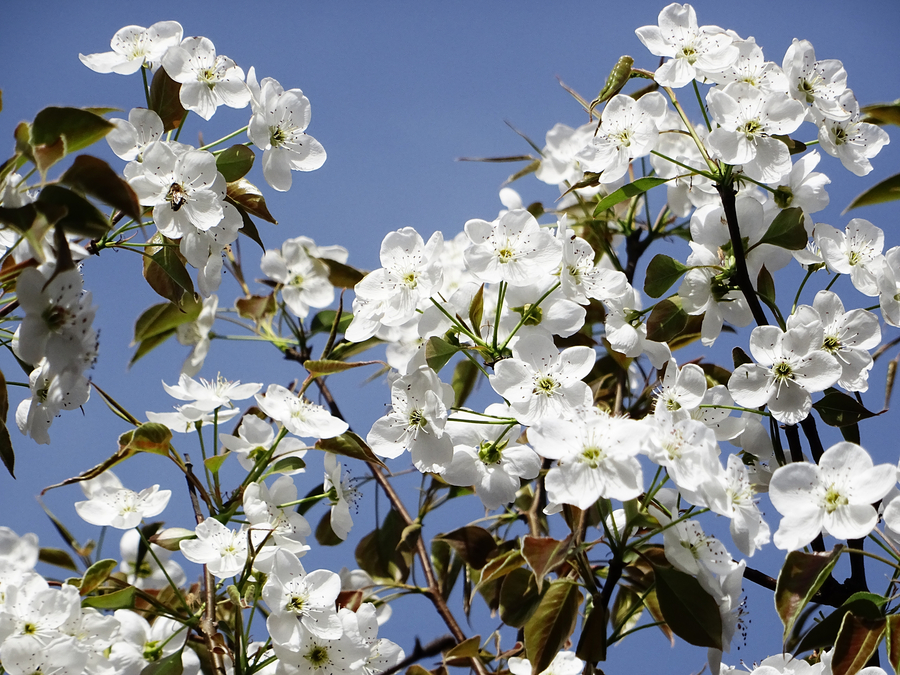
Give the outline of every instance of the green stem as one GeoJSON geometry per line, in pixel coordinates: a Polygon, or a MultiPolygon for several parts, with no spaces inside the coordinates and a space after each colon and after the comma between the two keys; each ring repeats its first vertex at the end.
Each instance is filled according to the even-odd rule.
{"type": "Polygon", "coordinates": [[[798,289],[795,296],[792,306],[791,311],[791,316],[795,312],[801,293],[807,282],[811,276],[815,272],[811,269],[808,269],[805,276],[798,289]]]}
{"type": "Polygon", "coordinates": [[[540,297],[537,302],[531,305],[527,311],[523,311],[522,317],[500,347],[500,351],[506,349],[509,342],[530,317],[533,309],[539,307],[542,302],[554,291],[560,287],[560,282],[556,282],[553,286],[540,297]]]}
{"type": "Polygon", "coordinates": [[[467,327],[460,323],[458,319],[450,314],[439,302],[432,297],[430,300],[460,331],[466,335],[481,347],[487,348],[490,346],[471,332],[467,327]]]}
{"type": "Polygon", "coordinates": [[[214,147],[219,144],[231,139],[238,135],[247,131],[249,126],[245,126],[223,137],[201,147],[197,150],[207,150],[214,147]]]}
{"type": "MultiPolygon", "coordinates": [[[[192,615],[192,611],[188,605],[178,586],[174,583],[166,569],[154,551],[151,544],[147,539],[138,525],[135,529],[138,533],[147,550],[161,570],[180,602],[185,611],[189,616],[192,615]]],[[[137,576],[137,569],[135,573],[137,576]]]]}
{"type": "Polygon", "coordinates": [[[698,85],[695,78],[692,82],[694,91],[708,131],[712,131],[712,126],[708,114],[705,103],[700,94],[698,85]]]}
{"type": "Polygon", "coordinates": [[[145,97],[148,109],[152,108],[151,103],[151,98],[150,89],[147,76],[147,69],[146,65],[141,67],[141,71],[142,75],[145,97]]]}
{"type": "Polygon", "coordinates": [[[824,290],[828,291],[829,290],[830,290],[833,285],[841,275],[841,274],[837,273],[839,274],[835,274],[834,278],[831,280],[824,290]]]}
{"type": "Polygon", "coordinates": [[[493,330],[492,343],[493,348],[496,352],[497,348],[499,326],[507,285],[506,281],[501,281],[499,285],[497,304],[495,314],[495,318],[493,330]]]}
{"type": "Polygon", "coordinates": [[[706,148],[679,102],[673,90],[669,87],[662,87],[672,102],[673,106],[690,134],[712,174],[718,175],[719,169],[715,162],[711,159],[706,148]]]}
{"type": "Polygon", "coordinates": [[[186,110],[181,120],[177,129],[173,140],[178,142],[179,137],[189,113],[190,112],[186,110]]]}

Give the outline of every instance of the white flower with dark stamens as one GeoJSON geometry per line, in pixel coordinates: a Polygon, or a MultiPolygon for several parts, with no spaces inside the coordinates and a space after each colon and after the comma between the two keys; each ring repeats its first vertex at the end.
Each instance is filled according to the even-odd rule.
{"type": "Polygon", "coordinates": [[[365,640],[359,635],[358,624],[352,611],[346,608],[341,608],[338,613],[343,629],[342,635],[336,639],[326,640],[305,629],[281,633],[277,624],[269,627],[274,651],[279,660],[278,672],[283,675],[350,675],[361,672],[364,665],[371,654],[370,649],[365,640]]]}
{"type": "Polygon", "coordinates": [[[303,320],[307,317],[311,307],[320,308],[329,306],[334,301],[334,287],[329,280],[329,270],[323,262],[310,256],[300,237],[284,241],[280,250],[267,250],[263,255],[260,266],[264,274],[281,285],[282,298],[294,314],[303,320]]]}
{"type": "Polygon", "coordinates": [[[356,502],[360,494],[359,490],[355,488],[349,471],[344,471],[341,463],[335,454],[326,451],[324,461],[325,474],[323,488],[331,502],[330,523],[333,532],[341,539],[346,539],[353,525],[349,507],[356,502]]]}
{"type": "Polygon", "coordinates": [[[465,232],[472,244],[464,252],[465,262],[469,269],[479,280],[490,283],[505,281],[512,285],[523,285],[536,282],[542,277],[552,274],[559,266],[561,256],[560,245],[549,231],[541,227],[533,216],[527,210],[520,209],[507,212],[491,223],[476,218],[465,223],[465,232]]]}
{"type": "Polygon", "coordinates": [[[322,569],[307,573],[295,555],[280,549],[275,554],[271,571],[262,590],[262,595],[271,612],[266,626],[283,643],[298,639],[301,630],[305,629],[320,638],[330,640],[340,638],[343,632],[342,625],[334,606],[341,589],[341,579],[336,573],[322,569]]]}
{"type": "Polygon", "coordinates": [[[153,219],[160,232],[167,237],[177,239],[194,230],[208,230],[221,222],[224,216],[224,202],[226,194],[226,181],[217,170],[215,157],[210,152],[188,149],[184,146],[158,141],[149,145],[144,151],[140,172],[129,181],[143,206],[153,206],[153,219]]]}
{"type": "Polygon", "coordinates": [[[822,323],[794,327],[784,331],[774,326],[760,326],[754,329],[750,338],[750,350],[757,363],[740,365],[732,374],[727,387],[738,405],[748,407],[768,405],[770,413],[783,424],[795,424],[806,418],[811,408],[811,392],[821,391],[834,384],[841,377],[842,369],[835,357],[819,348],[822,343],[824,330],[822,323]]]}
{"type": "Polygon", "coordinates": [[[800,207],[803,211],[805,226],[809,235],[813,232],[814,223],[810,215],[822,210],[829,205],[830,198],[824,187],[832,182],[825,174],[813,171],[822,157],[816,150],[804,155],[796,161],[783,183],[778,186],[774,195],[775,204],[780,208],[800,207]]]}
{"type": "Polygon", "coordinates": [[[276,421],[281,423],[292,433],[301,438],[332,438],[345,432],[350,427],[347,423],[333,416],[321,406],[312,403],[305,398],[301,399],[281,385],[271,384],[267,389],[265,395],[256,394],[255,399],[262,410],[276,421]]]}
{"type": "Polygon", "coordinates": [[[176,328],[176,336],[180,344],[192,346],[192,350],[182,366],[181,373],[190,377],[195,377],[202,367],[209,350],[211,340],[210,332],[215,320],[218,307],[218,297],[211,294],[208,298],[204,299],[200,313],[194,321],[181,324],[176,328]]]}
{"type": "Polygon", "coordinates": [[[671,411],[684,410],[688,412],[698,407],[702,401],[707,389],[706,377],[702,368],[695,364],[687,364],[680,368],[672,358],[667,365],[661,386],[656,396],[655,409],[671,411]]]}
{"type": "Polygon", "coordinates": [[[215,519],[210,517],[195,527],[197,538],[179,541],[180,551],[189,561],[206,566],[210,573],[219,578],[226,578],[236,575],[244,568],[248,555],[248,537],[245,529],[235,530],[230,529],[215,519]]]}
{"type": "Polygon", "coordinates": [[[557,226],[557,238],[561,244],[562,256],[559,278],[561,290],[570,300],[583,305],[589,304],[590,297],[602,300],[621,296],[627,291],[627,279],[623,272],[601,267],[595,264],[595,252],[588,242],[580,237],[575,236],[574,230],[567,227],[567,219],[564,215],[557,226]]]}
{"type": "Polygon", "coordinates": [[[765,61],[762,50],[752,37],[746,40],[740,40],[733,42],[738,50],[738,56],[735,62],[719,72],[709,72],[708,79],[718,84],[724,85],[734,82],[742,82],[750,85],[764,92],[786,94],[788,90],[788,81],[781,67],[771,61],[765,61]]]}
{"type": "Polygon", "coordinates": [[[79,59],[90,69],[99,73],[116,73],[126,75],[135,73],[146,63],[152,70],[156,69],[169,49],[175,47],[181,43],[183,32],[182,26],[176,21],[160,21],[147,28],[134,25],[127,26],[116,32],[110,43],[112,51],[87,55],[79,54],[79,59]]]}
{"type": "Polygon", "coordinates": [[[228,57],[217,55],[213,43],[205,37],[193,37],[185,39],[179,46],[170,48],[163,59],[162,64],[169,76],[175,81],[182,84],[179,93],[180,102],[186,110],[194,111],[204,119],[209,121],[218,106],[223,104],[233,108],[245,108],[250,102],[251,96],[248,88],[244,81],[244,72],[228,57]]]}
{"type": "Polygon", "coordinates": [[[177,385],[170,386],[163,382],[163,387],[170,396],[183,401],[191,401],[191,408],[203,413],[210,412],[222,406],[229,405],[232,400],[242,400],[254,395],[261,389],[262,385],[258,383],[242,384],[238,381],[232,382],[219,375],[216,380],[210,381],[200,378],[199,382],[186,375],[181,374],[177,385]]]}
{"type": "Polygon", "coordinates": [[[117,127],[107,134],[106,139],[110,147],[117,156],[127,161],[136,160],[141,161],[144,149],[153,142],[159,140],[164,132],[164,125],[158,114],[152,110],[141,108],[134,108],[129,113],[128,120],[114,118],[109,121],[117,127]]]}
{"type": "Polygon", "coordinates": [[[724,509],[722,514],[731,519],[730,530],[733,540],[741,552],[751,557],[755,552],[770,541],[770,529],[760,512],[750,480],[747,467],[738,455],[730,455],[724,475],[724,509]]]}
{"type": "Polygon", "coordinates": [[[160,590],[169,586],[169,578],[178,588],[186,582],[186,576],[181,566],[175,561],[170,559],[172,552],[155,544],[151,544],[153,555],[144,548],[142,561],[138,564],[139,550],[142,546],[140,535],[137,530],[131,529],[123,532],[120,542],[120,552],[121,562],[118,569],[126,575],[127,582],[140,589],[147,589],[160,590]],[[161,562],[164,567],[160,567],[157,561],[161,562]]]}
{"type": "Polygon", "coordinates": [[[743,82],[738,82],[709,90],[707,100],[710,112],[719,126],[710,133],[707,142],[717,157],[732,165],[742,165],[744,173],[751,178],[767,183],[777,182],[791,170],[790,152],[786,144],[771,136],[788,134],[796,130],[804,120],[805,110],[802,104],[782,94],[765,93],[743,82]]]}
{"type": "Polygon", "coordinates": [[[164,510],[171,496],[171,490],[159,490],[158,484],[137,493],[125,488],[101,492],[92,496],[89,500],[75,503],[75,509],[79,516],[88,523],[99,526],[109,526],[119,529],[131,529],[140,524],[143,519],[155,516],[164,510]]]}
{"type": "Polygon", "coordinates": [[[849,222],[845,232],[841,232],[837,229],[823,223],[816,224],[815,235],[823,260],[830,270],[842,274],[849,274],[853,285],[862,293],[870,297],[878,295],[878,278],[883,260],[884,232],[866,219],[856,218],[849,222]]]}
{"type": "MultiPolygon", "coordinates": [[[[254,415],[245,415],[235,435],[221,433],[218,438],[225,449],[236,454],[242,467],[249,472],[255,467],[257,462],[270,450],[275,440],[275,434],[270,424],[254,415]]],[[[270,464],[275,464],[280,460],[289,456],[300,459],[306,455],[307,446],[297,439],[286,436],[280,440],[270,459],[270,464]]],[[[288,475],[304,472],[304,468],[283,468],[277,472],[288,475]]]]}
{"type": "Polygon", "coordinates": [[[841,105],[840,98],[846,91],[847,74],[840,60],[816,60],[814,48],[809,41],[795,38],[785,54],[782,66],[788,81],[788,90],[791,96],[810,109],[808,120],[813,121],[824,116],[829,119],[842,121],[850,119],[850,112],[841,105]]]}
{"type": "Polygon", "coordinates": [[[840,298],[832,292],[823,290],[817,293],[812,306],[800,305],[788,319],[787,324],[789,328],[800,324],[821,322],[824,328],[824,335],[820,349],[835,356],[843,369],[838,384],[848,391],[856,391],[865,392],[868,388],[868,374],[873,366],[873,359],[867,351],[877,346],[881,340],[881,329],[876,315],[864,309],[856,309],[846,312],[840,298]]]}
{"type": "Polygon", "coordinates": [[[520,338],[512,347],[513,357],[496,363],[489,382],[495,391],[509,401],[514,417],[523,424],[532,424],[543,419],[570,419],[575,416],[577,406],[591,406],[592,398],[588,385],[582,381],[594,365],[596,354],[592,348],[579,346],[568,348],[560,352],[549,338],[536,335],[520,338]]]}
{"type": "Polygon", "coordinates": [[[261,564],[267,562],[278,548],[289,551],[298,557],[310,549],[305,540],[312,532],[310,525],[304,517],[292,508],[279,508],[279,505],[297,501],[297,489],[291,477],[283,474],[268,488],[263,481],[250,483],[245,490],[243,498],[243,509],[248,522],[251,542],[257,553],[254,565],[261,569],[269,570],[261,564]]]}
{"type": "Polygon", "coordinates": [[[698,26],[696,14],[691,5],[674,3],[667,6],[659,13],[658,26],[644,26],[635,31],[637,36],[653,55],[671,58],[657,69],[654,78],[659,84],[676,88],[683,87],[696,78],[701,79],[709,72],[720,71],[732,64],[738,58],[738,49],[733,44],[733,37],[717,26],[698,26]]]}
{"type": "Polygon", "coordinates": [[[444,429],[454,397],[452,387],[440,381],[438,375],[430,368],[423,366],[409,374],[394,381],[391,388],[392,411],[375,422],[367,437],[367,441],[375,453],[384,457],[395,458],[408,449],[416,468],[423,472],[442,473],[453,459],[453,442],[444,429]]]}
{"type": "Polygon", "coordinates": [[[869,160],[879,154],[883,146],[889,144],[890,140],[886,131],[877,125],[860,121],[859,106],[851,90],[847,90],[840,97],[840,104],[851,113],[849,119],[842,121],[823,119],[819,124],[818,138],[824,151],[831,155],[839,158],[846,169],[859,176],[867,175],[873,168],[869,160]]]}
{"type": "MultiPolygon", "coordinates": [[[[292,183],[292,170],[303,171],[312,171],[321,167],[326,159],[325,149],[316,139],[304,133],[311,119],[310,102],[300,89],[283,90],[280,84],[271,78],[265,78],[254,97],[253,114],[249,124],[248,137],[259,148],[263,150],[262,166],[265,179],[275,190],[288,191],[292,183]]],[[[254,83],[248,75],[248,81],[252,91],[254,83]]]]}
{"type": "Polygon", "coordinates": [[[629,96],[619,94],[613,97],[604,108],[601,124],[588,143],[576,156],[586,170],[601,173],[599,180],[605,184],[613,183],[625,175],[632,160],[649,154],[655,145],[659,135],[658,123],[666,117],[666,102],[663,96],[657,92],[644,95],[636,101],[629,96]]]}
{"type": "Polygon", "coordinates": [[[681,413],[662,410],[657,415],[646,418],[645,422],[651,427],[645,437],[642,451],[657,465],[665,467],[670,477],[680,489],[705,495],[705,484],[715,481],[722,471],[718,458],[719,448],[714,432],[704,424],[681,413]]]}
{"type": "Polygon", "coordinates": [[[874,465],[868,453],[858,445],[846,441],[835,444],[823,453],[818,465],[806,462],[791,463],[776,470],[770,482],[769,493],[773,504],[783,517],[778,530],[774,536],[774,544],[782,550],[797,550],[810,542],[823,531],[839,539],[853,539],[865,537],[875,526],[878,516],[872,504],[883,498],[897,482],[897,467],[890,464],[874,465]]]}
{"type": "Polygon", "coordinates": [[[380,322],[387,326],[399,326],[415,316],[419,303],[429,298],[433,291],[440,287],[442,274],[440,258],[443,246],[443,238],[440,232],[435,232],[426,243],[413,228],[407,227],[388,234],[381,243],[380,258],[383,267],[368,274],[355,287],[356,294],[365,300],[385,302],[380,322]]]}
{"type": "Polygon", "coordinates": [[[583,173],[582,169],[576,157],[577,153],[588,143],[596,127],[594,123],[589,123],[575,129],[563,124],[557,123],[545,136],[546,145],[541,152],[540,166],[535,172],[535,177],[542,182],[552,185],[568,183],[573,184],[579,181],[583,173]]]}

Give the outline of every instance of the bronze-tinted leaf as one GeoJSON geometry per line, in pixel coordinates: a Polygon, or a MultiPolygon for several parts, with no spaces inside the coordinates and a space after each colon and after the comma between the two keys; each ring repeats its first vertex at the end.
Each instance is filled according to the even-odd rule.
{"type": "Polygon", "coordinates": [[[499,612],[501,620],[507,625],[517,628],[523,627],[539,605],[541,598],[533,574],[525,569],[519,568],[514,570],[504,577],[501,586],[499,597],[499,612]]]}
{"type": "Polygon", "coordinates": [[[91,196],[115,208],[136,221],[140,221],[142,211],[137,197],[130,185],[124,180],[104,161],[89,155],[79,155],[74,159],[73,163],[60,178],[60,182],[69,186],[82,194],[91,196]]]}
{"type": "Polygon", "coordinates": [[[891,103],[874,104],[862,107],[860,110],[863,122],[880,125],[884,125],[891,124],[900,126],[900,99],[891,103]]]}
{"type": "Polygon", "coordinates": [[[845,213],[850,210],[858,207],[879,204],[900,199],[900,174],[896,174],[882,181],[858,195],[845,210],[845,213]]]}
{"type": "Polygon", "coordinates": [[[153,77],[150,87],[150,98],[149,107],[158,114],[163,123],[165,132],[176,129],[180,124],[186,112],[179,99],[181,85],[170,78],[164,68],[159,68],[153,77]]]}
{"type": "Polygon", "coordinates": [[[198,317],[202,306],[199,302],[193,302],[180,307],[170,302],[155,305],[145,310],[137,320],[135,326],[134,343],[138,343],[153,337],[174,330],[179,325],[193,321],[198,317]]]}
{"type": "MultiPolygon", "coordinates": [[[[590,612],[582,623],[582,627],[576,649],[576,656],[585,661],[592,664],[606,660],[607,652],[607,620],[605,608],[599,605],[594,605],[590,612]]],[[[632,592],[625,588],[621,588],[617,594],[617,598],[621,597],[623,592],[632,592]]]]}
{"type": "Polygon", "coordinates": [[[310,374],[317,375],[326,375],[360,367],[378,364],[385,365],[380,361],[348,362],[323,359],[321,360],[308,360],[303,364],[310,374]]]}
{"type": "Polygon", "coordinates": [[[497,548],[493,535],[483,528],[475,526],[465,526],[444,534],[437,535],[436,539],[446,541],[467,564],[475,569],[483,568],[497,548]]]}
{"type": "Polygon", "coordinates": [[[703,588],[695,577],[671,568],[657,567],[654,569],[656,580],[656,592],[661,612],[667,624],[675,634],[690,644],[718,649],[722,649],[722,627],[721,616],[715,599],[703,588]]]}
{"type": "Polygon", "coordinates": [[[365,273],[355,268],[340,262],[322,257],[321,262],[325,264],[328,269],[329,275],[329,281],[334,287],[351,289],[364,278],[365,273]]]}
{"type": "Polygon", "coordinates": [[[519,550],[514,549],[493,558],[483,567],[479,586],[494,581],[507,575],[525,564],[525,560],[519,550]]]}
{"type": "Polygon", "coordinates": [[[58,185],[48,185],[43,188],[38,196],[37,203],[57,206],[66,208],[66,214],[54,223],[60,225],[68,233],[92,239],[97,239],[101,237],[109,230],[110,224],[106,216],[82,196],[68,189],[58,185]]]}
{"type": "Polygon", "coordinates": [[[339,436],[327,439],[321,439],[316,442],[315,447],[332,453],[375,464],[386,469],[387,467],[374,453],[363,439],[350,430],[339,436]]]}
{"type": "Polygon", "coordinates": [[[851,613],[847,613],[844,618],[834,646],[831,664],[832,675],[854,675],[864,668],[869,660],[876,651],[886,631],[886,621],[884,617],[873,619],[858,617],[851,613]]]}
{"type": "Polygon", "coordinates": [[[445,653],[444,657],[446,665],[464,667],[469,666],[471,658],[478,658],[480,650],[480,636],[472,636],[454,646],[445,653]]]}
{"type": "Polygon", "coordinates": [[[888,659],[895,673],[900,673],[900,615],[896,614],[892,614],[886,618],[887,624],[886,628],[887,654],[888,659]]]}
{"type": "Polygon", "coordinates": [[[546,537],[524,536],[522,544],[522,552],[525,559],[533,571],[538,591],[541,592],[545,577],[560,566],[567,558],[570,546],[571,536],[561,541],[546,537]]]}
{"type": "Polygon", "coordinates": [[[411,554],[398,549],[398,545],[402,540],[406,522],[393,508],[387,515],[381,526],[363,537],[357,546],[355,553],[357,564],[375,579],[385,580],[389,582],[405,582],[410,570],[411,554]]]}
{"type": "Polygon", "coordinates": [[[798,550],[788,553],[777,580],[775,594],[776,609],[785,627],[784,638],[787,639],[795,622],[812,597],[819,589],[829,576],[844,547],[839,544],[833,551],[824,553],[806,553],[798,550]]]}
{"type": "Polygon", "coordinates": [[[31,126],[30,144],[33,146],[39,169],[43,174],[56,161],[66,154],[72,153],[90,145],[106,136],[114,127],[112,123],[92,112],[78,108],[62,107],[49,107],[40,111],[36,116],[31,126]],[[51,153],[44,152],[52,148],[51,153]]]}
{"type": "MultiPolygon", "coordinates": [[[[801,616],[799,620],[795,622],[790,639],[786,640],[785,647],[794,653],[798,654],[815,649],[829,648],[834,645],[843,622],[844,616],[849,612],[860,618],[873,619],[883,618],[881,608],[888,599],[868,593],[857,593],[823,619],[814,623],[811,629],[799,640],[798,630],[803,622],[805,614],[801,616]]],[[[808,608],[813,610],[813,605],[808,608]]]]}
{"type": "Polygon", "coordinates": [[[261,192],[256,186],[242,177],[241,179],[227,184],[227,194],[226,199],[230,202],[245,209],[249,214],[253,215],[273,224],[278,224],[267,208],[265,200],[261,192]]]}
{"type": "Polygon", "coordinates": [[[538,607],[524,627],[525,646],[527,657],[531,661],[533,675],[537,675],[547,669],[555,656],[559,653],[574,630],[582,597],[581,591],[573,581],[566,579],[560,579],[550,584],[538,607]]]}
{"type": "Polygon", "coordinates": [[[158,233],[147,243],[156,245],[145,247],[143,259],[143,276],[152,289],[160,296],[179,305],[191,302],[195,294],[193,282],[191,277],[186,268],[185,260],[180,252],[178,243],[171,240],[158,233]]]}
{"type": "Polygon", "coordinates": [[[79,587],[81,596],[85,596],[103,584],[112,572],[118,565],[118,561],[113,559],[105,559],[97,562],[90,566],[83,576],[79,587]]]}
{"type": "Polygon", "coordinates": [[[240,317],[250,319],[257,323],[262,323],[274,317],[277,311],[277,304],[273,293],[264,296],[256,295],[240,298],[235,301],[235,307],[240,317]]]}
{"type": "Polygon", "coordinates": [[[660,342],[667,342],[674,339],[686,327],[688,316],[683,309],[681,298],[674,296],[658,302],[651,312],[647,322],[647,339],[660,342]]]}
{"type": "Polygon", "coordinates": [[[43,563],[52,565],[77,572],[78,568],[71,556],[67,551],[60,549],[54,548],[40,547],[38,560],[43,563]]]}
{"type": "Polygon", "coordinates": [[[126,453],[145,452],[164,456],[168,456],[172,435],[172,431],[163,424],[152,422],[147,422],[132,430],[123,433],[119,438],[120,453],[126,453]]]}

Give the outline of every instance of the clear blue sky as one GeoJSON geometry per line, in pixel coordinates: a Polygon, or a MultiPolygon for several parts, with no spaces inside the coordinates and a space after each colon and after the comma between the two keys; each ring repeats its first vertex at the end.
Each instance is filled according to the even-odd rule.
{"type": "MultiPolygon", "coordinates": [[[[503,123],[507,120],[542,145],[544,133],[558,121],[574,126],[586,121],[581,110],[558,85],[557,76],[589,98],[599,90],[609,69],[622,53],[635,56],[636,65],[653,69],[657,62],[635,38],[634,28],[655,22],[663,2],[390,2],[56,2],[5,3],[0,38],[3,102],[0,131],[11,154],[13,127],[47,105],[132,107],[144,104],[139,76],[97,75],[78,62],[77,54],[106,51],[112,34],[126,24],[148,25],[165,18],[181,21],[186,35],[203,35],[245,69],[255,65],[258,77],[273,76],[286,88],[301,87],[312,102],[311,132],[326,148],[329,160],[318,172],[294,175],[294,189],[284,196],[265,188],[270,208],[281,224],[259,228],[270,248],[302,233],[322,244],[343,244],[351,250],[351,263],[363,268],[377,267],[377,249],[386,231],[412,225],[425,235],[437,229],[452,237],[470,217],[493,218],[500,206],[496,193],[512,166],[454,162],[457,157],[520,154],[531,149],[503,123]]],[[[890,1],[849,3],[835,0],[814,3],[759,0],[751,4],[708,0],[694,3],[701,24],[716,24],[756,38],[769,59],[780,62],[793,37],[811,39],[819,58],[841,58],[861,104],[900,98],[900,63],[895,56],[900,4],[890,1]]],[[[86,285],[94,294],[102,348],[93,379],[140,417],[144,410],[166,411],[173,405],[158,381],[175,382],[186,350],[172,342],[126,372],[134,318],[157,299],[143,284],[134,254],[106,252],[85,266],[86,285]]],[[[95,396],[81,412],[68,413],[51,428],[52,447],[39,447],[12,431],[18,457],[18,481],[0,475],[0,521],[21,532],[36,531],[47,546],[59,543],[33,497],[41,488],[93,465],[116,450],[115,438],[126,429],[95,396]]],[[[270,347],[216,343],[202,376],[284,383],[296,376],[270,347]]],[[[899,170],[900,140],[874,160],[876,171],[865,179],[852,176],[827,156],[819,167],[832,177],[830,208],[816,219],[842,228],[851,216],[841,216],[842,208],[864,188],[899,170]]],[[[165,517],[188,525],[187,501],[176,475],[156,457],[146,457],[118,471],[134,490],[156,481],[177,491],[165,517]]],[[[654,629],[612,651],[609,671],[645,672],[672,654],[654,629]]],[[[725,662],[752,661],[779,651],[777,620],[768,595],[751,592],[751,637],[766,624],[775,626],[725,662]]],[[[364,434],[388,401],[387,388],[377,384],[360,391],[348,381],[335,383],[353,425],[364,434]]],[[[409,648],[416,633],[426,640],[443,631],[428,618],[429,606],[400,604],[385,634],[409,648]]],[[[72,486],[48,495],[47,502],[83,539],[95,533],[70,508],[81,492],[72,486]]],[[[202,131],[207,141],[246,123],[250,113],[222,108],[202,131]]],[[[705,658],[704,650],[679,648],[666,671],[698,672],[705,658]]],[[[895,207],[859,211],[887,232],[888,247],[897,244],[895,207]]],[[[347,546],[335,555],[316,548],[303,562],[308,567],[354,565],[347,546]]],[[[526,202],[556,199],[556,190],[529,177],[516,185],[526,202]]],[[[863,441],[898,430],[894,413],[863,429],[863,441]]],[[[498,623],[477,610],[469,633],[489,634],[498,623]]],[[[241,243],[251,278],[260,252],[245,239],[241,243]]],[[[371,529],[369,499],[361,507],[356,537],[371,529]]],[[[896,461],[896,443],[889,448],[869,447],[879,461],[896,461]]],[[[226,305],[238,290],[226,277],[219,296],[226,305]]],[[[780,557],[750,561],[774,575],[780,557]]],[[[301,492],[320,479],[316,459],[301,492]]],[[[193,143],[199,126],[193,118],[182,139],[193,143]]],[[[104,145],[95,151],[121,167],[104,145]]],[[[6,360],[1,366],[10,380],[14,365],[6,360]]],[[[841,283],[854,304],[862,297],[841,283]]],[[[872,393],[870,407],[880,408],[879,395],[872,393]]],[[[668,252],[684,259],[687,247],[668,252]]],[[[21,390],[11,390],[13,409],[21,390]]]]}

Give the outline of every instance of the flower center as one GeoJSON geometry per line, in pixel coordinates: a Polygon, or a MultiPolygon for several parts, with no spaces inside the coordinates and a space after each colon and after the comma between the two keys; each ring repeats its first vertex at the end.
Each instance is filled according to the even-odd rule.
{"type": "Polygon", "coordinates": [[[696,49],[693,44],[687,44],[682,47],[678,56],[687,60],[689,64],[693,65],[698,59],[699,55],[696,49]]]}
{"type": "Polygon", "coordinates": [[[493,464],[499,464],[502,458],[502,450],[506,445],[506,443],[499,444],[495,442],[482,441],[479,447],[478,456],[482,463],[486,465],[493,464]]]}
{"type": "Polygon", "coordinates": [[[270,145],[273,147],[278,147],[282,145],[287,139],[287,135],[284,130],[279,127],[275,127],[270,129],[270,145]]]}
{"type": "Polygon", "coordinates": [[[499,261],[504,264],[509,262],[515,258],[515,254],[511,247],[507,245],[499,249],[497,253],[499,261]]]}
{"type": "Polygon", "coordinates": [[[788,208],[792,202],[794,197],[792,190],[789,186],[779,186],[774,194],[774,200],[777,206],[782,209],[788,208]]]}
{"type": "Polygon", "coordinates": [[[847,497],[841,494],[833,483],[826,492],[824,499],[824,507],[827,513],[832,513],[841,506],[847,505],[849,501],[847,497]]]}
{"type": "Polygon", "coordinates": [[[842,346],[840,341],[838,337],[833,335],[827,335],[824,339],[822,349],[832,354],[840,350],[842,346]]]}
{"type": "Polygon", "coordinates": [[[410,271],[401,276],[401,279],[404,285],[405,285],[410,289],[415,289],[417,286],[417,279],[418,275],[416,271],[410,271]]]}
{"type": "Polygon", "coordinates": [[[313,645],[303,657],[308,660],[313,668],[318,669],[331,663],[327,647],[320,645],[313,645]]]}
{"type": "Polygon", "coordinates": [[[550,376],[540,376],[535,378],[533,391],[532,394],[542,394],[548,397],[553,396],[560,387],[560,383],[550,376]]]}
{"type": "Polygon", "coordinates": [[[408,427],[414,427],[419,428],[423,427],[427,424],[427,420],[423,411],[419,409],[413,409],[409,414],[408,427]]]}
{"type": "Polygon", "coordinates": [[[588,465],[592,469],[597,469],[607,454],[600,448],[592,445],[583,448],[578,461],[588,465]]]}
{"type": "Polygon", "coordinates": [[[793,369],[790,363],[786,361],[782,361],[772,366],[772,373],[776,380],[781,381],[793,379],[793,369]]]}
{"type": "Polygon", "coordinates": [[[748,120],[738,127],[736,131],[743,133],[751,141],[755,136],[759,135],[763,132],[764,128],[761,122],[757,119],[748,120]]]}
{"type": "Polygon", "coordinates": [[[837,124],[832,127],[833,141],[836,146],[839,146],[845,143],[847,139],[847,135],[845,129],[837,124]]]}
{"type": "Polygon", "coordinates": [[[285,606],[286,611],[287,611],[299,614],[303,612],[305,605],[305,598],[301,596],[293,595],[285,606]]]}

